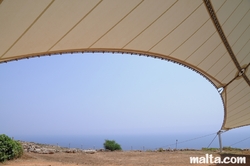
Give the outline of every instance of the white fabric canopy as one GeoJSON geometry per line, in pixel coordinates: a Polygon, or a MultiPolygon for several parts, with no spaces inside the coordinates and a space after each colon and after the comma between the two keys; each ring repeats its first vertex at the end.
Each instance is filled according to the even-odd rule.
{"type": "Polygon", "coordinates": [[[224,89],[221,93],[224,105],[224,121],[221,129],[226,130],[243,126],[250,124],[250,73],[248,70],[250,63],[250,0],[140,0],[0,0],[0,63],[27,58],[41,56],[72,52],[115,52],[130,53],[150,56],[173,61],[193,69],[208,79],[219,90],[224,89]]]}

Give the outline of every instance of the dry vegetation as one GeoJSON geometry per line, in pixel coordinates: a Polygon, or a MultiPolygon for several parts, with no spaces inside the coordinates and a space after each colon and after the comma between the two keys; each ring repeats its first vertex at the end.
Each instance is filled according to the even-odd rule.
{"type": "MultiPolygon", "coordinates": [[[[170,166],[187,166],[191,165],[202,166],[212,166],[212,164],[190,164],[190,157],[203,157],[207,154],[211,154],[215,157],[218,156],[222,157],[231,156],[246,156],[247,160],[247,164],[239,164],[242,165],[250,165],[250,153],[249,149],[244,151],[239,149],[231,148],[226,148],[223,154],[218,154],[218,149],[210,148],[205,148],[199,151],[195,150],[190,150],[185,149],[184,151],[166,151],[161,148],[156,151],[98,151],[94,153],[87,153],[86,151],[73,149],[63,148],[56,146],[50,145],[46,145],[34,143],[22,142],[22,147],[23,145],[25,151],[24,155],[20,158],[2,163],[0,165],[9,166],[74,166],[135,166],[161,166],[165,165],[170,166]],[[42,149],[47,149],[45,150],[54,153],[41,153],[35,148],[42,149]],[[29,150],[33,149],[32,152],[29,150]]],[[[238,164],[224,164],[228,166],[234,166],[238,164]]],[[[217,166],[222,166],[222,164],[214,165],[217,166]]]]}
{"type": "MultiPolygon", "coordinates": [[[[195,156],[200,157],[204,156],[207,153],[212,154],[215,156],[221,156],[217,153],[213,152],[210,153],[206,151],[186,151],[164,152],[138,152],[132,151],[120,152],[116,151],[114,152],[98,152],[94,154],[78,153],[62,153],[49,154],[25,153],[21,158],[3,163],[4,166],[61,166],[59,165],[68,166],[77,166],[75,165],[84,166],[144,166],[152,166],[150,165],[159,166],[167,165],[170,166],[178,166],[199,165],[199,164],[189,164],[189,157],[195,156]]],[[[247,152],[243,152],[240,154],[234,154],[234,156],[238,156],[244,154],[247,158],[247,166],[250,162],[250,155],[249,151],[247,152]]],[[[200,164],[200,165],[204,166],[208,166],[212,164],[200,164]]],[[[227,166],[231,166],[228,163],[227,166]]]]}

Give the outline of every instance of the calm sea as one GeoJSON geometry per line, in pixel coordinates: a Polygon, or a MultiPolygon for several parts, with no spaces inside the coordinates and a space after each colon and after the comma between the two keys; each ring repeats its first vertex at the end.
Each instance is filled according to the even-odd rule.
{"type": "MultiPolygon", "coordinates": [[[[100,135],[96,136],[96,135],[72,136],[17,136],[13,139],[19,140],[38,143],[47,144],[57,145],[63,147],[77,148],[86,149],[98,149],[103,148],[103,144],[105,139],[114,140],[121,145],[123,150],[154,150],[158,148],[172,148],[174,149],[177,145],[177,148],[185,148],[200,149],[203,147],[208,147],[211,142],[213,143],[209,147],[219,147],[218,137],[214,138],[216,134],[204,137],[206,134],[200,135],[202,134],[190,134],[186,135],[182,134],[176,135],[100,135]],[[215,140],[212,142],[213,138],[215,140]]],[[[234,145],[231,147],[244,148],[250,148],[250,139],[246,139],[250,135],[244,134],[242,135],[222,135],[223,146],[229,146],[234,145]],[[245,140],[241,142],[241,140],[245,140]]]]}

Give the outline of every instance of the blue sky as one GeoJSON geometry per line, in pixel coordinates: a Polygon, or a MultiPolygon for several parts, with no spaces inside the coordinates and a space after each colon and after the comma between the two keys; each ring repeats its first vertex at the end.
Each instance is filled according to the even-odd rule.
{"type": "MultiPolygon", "coordinates": [[[[84,54],[67,54],[48,57],[35,58],[0,64],[1,91],[0,100],[1,119],[0,122],[0,133],[4,133],[11,136],[40,135],[81,135],[86,133],[90,135],[109,134],[115,134],[119,135],[124,134],[130,135],[151,134],[178,134],[182,133],[204,135],[216,132],[220,129],[223,121],[224,112],[222,101],[219,94],[214,86],[202,76],[191,70],[174,63],[149,57],[123,54],[84,53],[84,54]]],[[[241,133],[249,133],[249,127],[243,127],[243,128],[232,130],[227,137],[230,138],[230,134],[241,133]]]]}

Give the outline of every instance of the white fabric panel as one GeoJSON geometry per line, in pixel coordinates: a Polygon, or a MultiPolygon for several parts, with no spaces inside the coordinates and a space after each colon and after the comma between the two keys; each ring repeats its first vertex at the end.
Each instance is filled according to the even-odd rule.
{"type": "Polygon", "coordinates": [[[168,9],[166,13],[165,13],[149,27],[144,31],[135,39],[124,48],[128,49],[140,50],[144,50],[148,51],[149,50],[156,44],[172,31],[194,11],[198,6],[202,4],[202,2],[197,0],[188,0],[184,1],[179,1],[170,8],[168,9]]]}
{"type": "MultiPolygon", "coordinates": [[[[222,56],[227,53],[227,52],[222,42],[220,42],[216,47],[210,54],[205,57],[207,58],[203,60],[205,61],[203,61],[197,66],[201,67],[202,65],[203,70],[207,72],[208,72],[210,68],[211,69],[222,56]],[[219,55],[221,56],[218,56],[219,55]],[[212,64],[214,65],[211,65],[212,64]]],[[[220,41],[219,37],[216,32],[216,34],[214,36],[220,41]]]]}
{"type": "Polygon", "coordinates": [[[230,0],[226,0],[225,2],[216,13],[216,14],[219,19],[221,25],[223,25],[234,11],[241,2],[241,1],[230,0]]]}
{"type": "Polygon", "coordinates": [[[244,16],[249,10],[249,5],[250,5],[249,1],[242,1],[232,14],[228,19],[222,26],[224,32],[226,36],[228,36],[234,28],[238,25],[241,20],[236,19],[239,18],[245,17],[244,16]]]}
{"type": "MultiPolygon", "coordinates": [[[[207,55],[207,51],[205,55],[204,52],[203,51],[202,54],[199,53],[199,49],[200,51],[202,47],[206,47],[205,49],[208,47],[205,46],[208,41],[211,41],[211,38],[218,37],[216,38],[220,37],[216,34],[214,33],[216,32],[214,28],[212,27],[214,26],[211,20],[208,20],[200,29],[186,41],[181,45],[172,53],[170,54],[173,56],[178,56],[178,57],[182,55],[185,50],[185,55],[190,55],[184,60],[194,57],[195,60],[201,59],[201,57],[207,55]],[[197,47],[198,49],[197,51],[197,47]]],[[[212,51],[211,49],[208,51],[212,51]]],[[[214,40],[218,41],[217,39],[214,40]]],[[[187,61],[189,62],[188,59],[187,61]]],[[[213,40],[212,42],[214,42],[213,40]]]]}
{"type": "Polygon", "coordinates": [[[220,8],[226,1],[227,0],[211,0],[211,1],[213,5],[214,11],[217,12],[220,8]]]}
{"type": "Polygon", "coordinates": [[[140,0],[134,0],[132,1],[130,0],[128,4],[126,1],[108,0],[109,1],[103,1],[90,13],[73,29],[56,45],[52,48],[53,51],[60,50],[88,48],[92,45],[113,27],[141,2],[140,0]]]}
{"type": "Polygon", "coordinates": [[[150,50],[150,51],[162,54],[169,55],[180,45],[185,41],[192,35],[209,19],[209,15],[208,14],[203,12],[205,10],[206,10],[204,5],[202,5],[196,10],[185,20],[168,35],[161,41],[150,50]]]}
{"type": "Polygon", "coordinates": [[[36,1],[32,0],[19,1],[13,0],[9,0],[7,1],[3,1],[0,6],[0,35],[1,33],[0,40],[0,57],[2,57],[7,50],[11,48],[11,47],[33,23],[46,8],[51,2],[51,0],[36,1]]]}
{"type": "Polygon", "coordinates": [[[231,60],[231,58],[227,52],[226,54],[222,55],[219,60],[215,63],[214,62],[213,67],[208,70],[208,74],[209,73],[215,77],[216,77],[217,74],[222,70],[223,70],[223,69],[231,60]]]}
{"type": "Polygon", "coordinates": [[[110,31],[106,34],[91,47],[96,48],[103,48],[104,46],[107,48],[121,48],[125,46],[126,45],[144,30],[162,14],[176,2],[176,0],[159,0],[160,2],[159,4],[155,3],[156,2],[151,0],[147,0],[142,3],[126,17],[120,22],[110,31]],[[113,39],[112,36],[116,36],[116,40],[113,39]],[[132,25],[137,25],[135,26],[130,26],[132,25]]]}
{"type": "Polygon", "coordinates": [[[227,37],[228,40],[231,44],[232,46],[236,41],[237,43],[238,37],[239,39],[239,34],[242,34],[243,33],[249,28],[250,24],[249,17],[250,19],[250,10],[248,10],[248,12],[246,14],[237,25],[233,30],[227,37]]]}
{"type": "Polygon", "coordinates": [[[55,1],[46,11],[40,18],[39,20],[35,22],[33,26],[24,35],[13,47],[4,57],[8,57],[14,55],[21,55],[26,53],[31,54],[38,52],[46,52],[59,40],[64,36],[66,32],[70,31],[77,23],[80,20],[97,4],[99,0],[84,1],[80,0],[69,1],[65,0],[61,0],[59,1],[55,1]],[[71,12],[74,11],[74,14],[71,12]]]}
{"type": "MultiPolygon", "coordinates": [[[[185,61],[186,61],[193,64],[197,66],[207,57],[212,53],[215,48],[221,43],[219,35],[216,33],[214,33],[204,44],[199,47],[197,47],[195,51],[194,51],[192,55],[185,59],[185,61]],[[209,44],[209,48],[208,46],[209,44]]],[[[201,34],[200,35],[196,37],[199,38],[200,38],[201,34]]],[[[225,49],[224,47],[223,49],[225,49]]]]}

